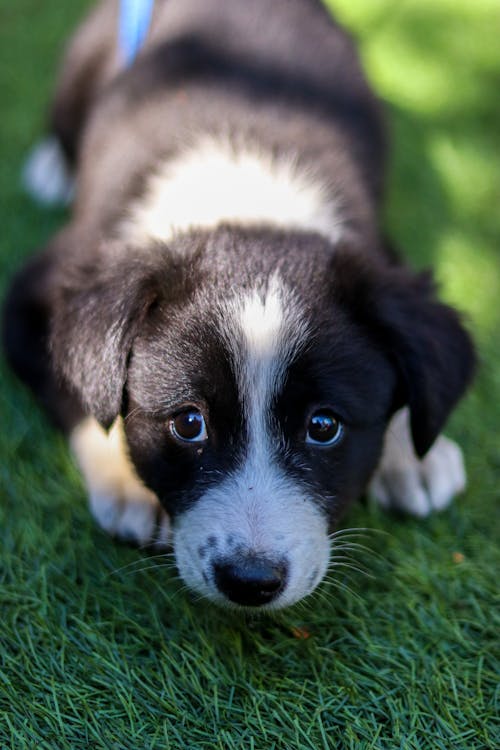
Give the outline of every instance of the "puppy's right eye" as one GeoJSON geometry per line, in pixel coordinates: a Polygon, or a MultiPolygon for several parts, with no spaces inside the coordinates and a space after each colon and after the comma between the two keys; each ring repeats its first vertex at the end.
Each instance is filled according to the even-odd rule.
{"type": "Polygon", "coordinates": [[[176,415],[169,420],[168,425],[169,430],[174,438],[185,443],[197,443],[206,441],[208,437],[205,419],[199,410],[195,408],[187,408],[176,415]]]}
{"type": "Polygon", "coordinates": [[[338,442],[342,438],[343,432],[343,425],[333,412],[328,409],[321,409],[312,414],[309,420],[306,437],[306,443],[313,445],[328,447],[332,446],[338,442]]]}

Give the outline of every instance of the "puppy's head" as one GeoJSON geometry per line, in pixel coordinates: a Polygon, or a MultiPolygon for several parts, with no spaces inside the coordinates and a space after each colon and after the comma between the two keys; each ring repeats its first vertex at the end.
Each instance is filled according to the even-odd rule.
{"type": "Polygon", "coordinates": [[[210,235],[194,235],[180,240],[170,249],[155,247],[138,255],[120,248],[104,250],[95,264],[79,269],[63,284],[53,323],[52,344],[55,363],[91,413],[107,426],[122,412],[132,459],[142,479],[157,495],[173,520],[175,554],[181,575],[190,587],[217,602],[271,609],[291,605],[315,589],[327,570],[330,550],[329,533],[348,503],[363,491],[379,459],[385,427],[395,410],[407,403],[411,411],[413,440],[419,456],[427,451],[470,378],[473,361],[471,345],[454,312],[434,300],[430,281],[401,270],[369,265],[349,249],[332,250],[319,236],[221,229],[210,235]]]}

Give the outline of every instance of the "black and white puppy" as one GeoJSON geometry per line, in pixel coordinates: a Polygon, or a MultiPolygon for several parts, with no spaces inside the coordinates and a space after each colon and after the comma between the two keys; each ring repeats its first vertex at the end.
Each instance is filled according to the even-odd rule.
{"type": "Polygon", "coordinates": [[[139,543],[172,543],[181,576],[190,587],[216,602],[265,609],[289,606],[314,590],[328,569],[332,531],[344,511],[370,484],[379,503],[421,516],[445,507],[466,482],[460,450],[439,432],[472,377],[473,347],[455,312],[435,299],[432,281],[403,267],[386,247],[379,220],[384,168],[384,138],[379,107],[365,80],[351,41],[315,0],[157,0],[148,40],[132,67],[124,70],[116,44],[117,0],[105,0],[87,19],[69,45],[53,107],[52,135],[33,152],[25,173],[30,187],[42,201],[75,196],[71,222],[14,280],[6,304],[4,335],[9,362],[67,434],[89,491],[91,511],[104,530],[139,543]]]}

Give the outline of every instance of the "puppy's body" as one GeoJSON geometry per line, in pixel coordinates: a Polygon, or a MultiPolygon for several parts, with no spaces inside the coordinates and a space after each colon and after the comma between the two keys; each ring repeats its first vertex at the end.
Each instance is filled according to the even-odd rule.
{"type": "MultiPolygon", "coordinates": [[[[264,607],[287,606],[313,590],[324,575],[329,559],[329,532],[347,505],[363,492],[379,461],[388,423],[399,408],[396,448],[389,437],[375,485],[380,501],[422,514],[446,504],[464,482],[459,449],[437,434],[470,378],[474,358],[470,343],[454,312],[434,300],[431,283],[395,264],[386,249],[377,218],[383,183],[384,143],[378,106],[366,83],[349,39],[313,0],[233,1],[170,0],[157,3],[149,39],[133,67],[123,72],[114,41],[115,5],[101,4],[70,46],[54,109],[54,130],[67,158],[76,164],[77,188],[72,222],[15,281],[7,305],[6,342],[11,361],[67,433],[88,484],[94,516],[111,532],[145,541],[167,537],[170,517],[179,571],[190,586],[217,601],[264,607]],[[98,424],[108,427],[116,421],[109,439],[98,424]],[[403,445],[405,465],[396,456],[403,445]]],[[[27,172],[41,188],[39,154],[27,172]]]]}

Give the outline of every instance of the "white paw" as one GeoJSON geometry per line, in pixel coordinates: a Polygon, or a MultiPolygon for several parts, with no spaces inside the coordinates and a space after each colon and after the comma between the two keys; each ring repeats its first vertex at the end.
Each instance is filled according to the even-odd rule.
{"type": "Polygon", "coordinates": [[[102,528],[116,537],[142,545],[153,544],[159,547],[169,546],[171,534],[169,517],[161,507],[155,494],[145,487],[137,475],[128,455],[121,418],[117,420],[109,433],[105,432],[93,418],[88,417],[78,424],[70,435],[70,443],[88,488],[90,506],[92,514],[102,528]]]}
{"type": "Polygon", "coordinates": [[[69,204],[74,196],[74,182],[68,169],[64,155],[57,139],[51,136],[37,143],[30,152],[25,162],[22,174],[22,182],[27,192],[39,203],[46,206],[63,205],[69,204]]]}
{"type": "Polygon", "coordinates": [[[418,517],[423,517],[447,507],[455,496],[463,491],[466,485],[466,477],[462,453],[458,444],[441,435],[421,461],[414,452],[410,431],[408,411],[404,409],[396,414],[387,431],[382,459],[370,486],[370,494],[382,507],[396,509],[418,517]]]}
{"type": "Polygon", "coordinates": [[[109,482],[98,489],[93,488],[89,497],[91,512],[95,519],[104,530],[120,539],[141,545],[150,544],[160,547],[167,547],[170,542],[170,525],[168,515],[161,508],[155,495],[146,488],[137,480],[130,478],[110,477],[109,482]]]}

